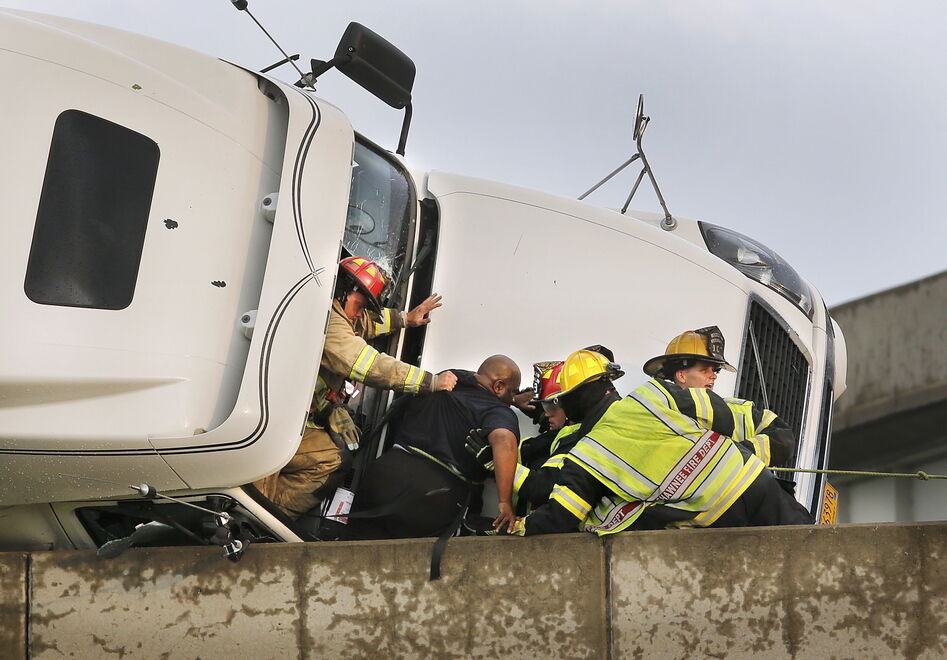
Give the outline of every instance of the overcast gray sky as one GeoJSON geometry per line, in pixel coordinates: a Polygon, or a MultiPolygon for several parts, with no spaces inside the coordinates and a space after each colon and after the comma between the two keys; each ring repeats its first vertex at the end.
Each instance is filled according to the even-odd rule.
{"type": "MultiPolygon", "coordinates": [[[[715,222],[748,234],[775,249],[821,290],[829,306],[947,269],[947,46],[947,15],[942,0],[863,0],[567,1],[562,0],[380,1],[250,0],[250,9],[290,53],[327,60],[349,21],[358,21],[380,33],[414,59],[418,71],[413,95],[414,117],[406,155],[413,165],[499,180],[575,197],[633,153],[631,129],[637,95],[643,92],[651,122],[643,145],[673,214],[715,222]]],[[[0,5],[79,18],[153,36],[259,69],[280,56],[249,18],[234,10],[229,0],[0,0],[0,5]]],[[[357,131],[394,149],[402,117],[334,71],[320,79],[319,94],[347,111],[357,131]]],[[[629,172],[588,199],[611,208],[621,204],[636,174],[629,172]]],[[[643,186],[632,207],[657,212],[656,198],[643,186]]],[[[281,77],[294,79],[285,67],[281,77]]]]}

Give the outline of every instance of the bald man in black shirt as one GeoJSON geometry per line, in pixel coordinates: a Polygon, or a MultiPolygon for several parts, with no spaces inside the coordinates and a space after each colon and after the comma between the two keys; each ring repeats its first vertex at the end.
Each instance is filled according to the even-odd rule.
{"type": "Polygon", "coordinates": [[[465,449],[465,439],[471,428],[482,428],[492,448],[499,503],[499,513],[493,527],[510,529],[515,519],[512,507],[512,483],[517,461],[518,421],[510,406],[520,383],[520,371],[511,358],[496,354],[484,361],[475,373],[453,368],[458,383],[453,390],[415,396],[409,403],[395,432],[393,448],[371,464],[354,502],[349,532],[351,538],[404,538],[439,536],[455,521],[459,521],[475,490],[479,490],[489,473],[465,449]]]}

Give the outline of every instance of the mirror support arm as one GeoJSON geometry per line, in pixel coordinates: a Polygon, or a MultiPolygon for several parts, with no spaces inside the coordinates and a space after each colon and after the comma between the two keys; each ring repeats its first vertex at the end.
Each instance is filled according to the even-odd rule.
{"type": "MultiPolygon", "coordinates": [[[[646,171],[663,210],[664,210],[665,216],[661,224],[662,228],[668,231],[672,230],[677,227],[677,222],[669,212],[665,201],[645,156],[641,145],[641,141],[644,130],[643,129],[638,133],[636,141],[638,152],[641,158],[643,166],[643,171],[646,171]]],[[[624,213],[631,201],[630,197],[622,212],[624,213]]],[[[641,177],[639,176],[638,182],[640,183],[641,177]]],[[[636,182],[635,190],[638,184],[636,182]]],[[[634,195],[634,189],[631,194],[634,195]]]]}
{"type": "Polygon", "coordinates": [[[619,173],[633,162],[641,156],[637,153],[630,158],[587,191],[578,197],[578,200],[582,200],[612,178],[619,173]]]}
{"type": "Polygon", "coordinates": [[[412,117],[412,104],[409,100],[405,107],[405,113],[398,146],[396,154],[404,156],[407,137],[412,117]]]}
{"type": "Polygon", "coordinates": [[[328,61],[323,61],[315,59],[311,59],[311,72],[303,76],[300,80],[295,83],[296,86],[301,88],[308,87],[315,90],[314,84],[318,77],[333,68],[342,65],[352,60],[352,55],[349,53],[344,55],[338,56],[333,58],[328,61]]]}
{"type": "Polygon", "coordinates": [[[639,96],[633,134],[636,145],[636,153],[587,191],[577,198],[582,200],[627,167],[637,159],[641,160],[642,168],[620,212],[621,214],[625,214],[641,183],[645,174],[647,174],[664,212],[664,217],[661,222],[661,228],[667,231],[673,231],[677,226],[677,221],[670,213],[643,150],[642,143],[642,137],[651,118],[644,115],[644,108],[643,93],[639,96]]]}

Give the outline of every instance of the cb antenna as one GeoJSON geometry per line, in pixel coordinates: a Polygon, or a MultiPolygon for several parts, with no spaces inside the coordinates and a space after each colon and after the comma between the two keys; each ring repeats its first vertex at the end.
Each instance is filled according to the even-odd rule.
{"type": "Polygon", "coordinates": [[[647,126],[650,121],[650,117],[644,115],[644,97],[641,93],[639,96],[633,135],[636,142],[636,151],[631,157],[584,193],[577,198],[582,201],[589,195],[630,165],[637,160],[641,160],[642,168],[620,212],[625,214],[645,175],[647,174],[665,215],[660,226],[667,231],[671,231],[677,227],[677,221],[670,213],[642,148],[642,138],[647,126]]]}
{"type": "Polygon", "coordinates": [[[275,39],[255,17],[248,9],[248,0],[231,0],[232,5],[239,11],[245,12],[270,40],[285,58],[277,62],[264,68],[261,72],[267,72],[286,63],[290,63],[300,75],[300,81],[310,88],[315,91],[312,81],[308,79],[307,75],[303,73],[296,63],[299,58],[299,54],[290,56],[279,44],[275,39]]]}

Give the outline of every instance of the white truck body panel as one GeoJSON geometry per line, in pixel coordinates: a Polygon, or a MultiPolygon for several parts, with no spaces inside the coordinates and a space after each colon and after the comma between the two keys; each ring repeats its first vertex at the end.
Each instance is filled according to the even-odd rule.
{"type": "Polygon", "coordinates": [[[0,255],[13,276],[0,295],[7,317],[19,319],[0,328],[3,362],[0,384],[1,503],[29,502],[124,494],[121,484],[147,480],[158,488],[175,489],[241,484],[273,472],[289,459],[297,446],[322,347],[325,325],[348,198],[353,132],[337,109],[286,85],[270,99],[258,90],[256,76],[216,59],[126,33],[72,21],[0,14],[10,39],[0,51],[0,75],[19,81],[17,98],[5,94],[1,133],[17,171],[0,182],[9,201],[0,255]],[[22,286],[56,118],[67,109],[78,109],[146,135],[159,144],[160,162],[133,302],[121,311],[36,304],[25,295],[22,286]],[[259,207],[264,195],[284,190],[273,226],[263,218],[259,207]],[[239,319],[255,309],[257,330],[248,341],[239,319]],[[305,160],[308,149],[321,157],[305,160]],[[223,462],[219,449],[231,448],[223,462]]]}
{"type": "MultiPolygon", "coordinates": [[[[576,201],[498,183],[434,172],[427,179],[428,192],[437,199],[441,216],[438,257],[433,288],[448,300],[426,332],[424,363],[438,369],[452,367],[473,368],[492,352],[505,352],[526,370],[533,361],[563,359],[571,350],[595,343],[610,347],[627,374],[615,384],[621,393],[627,393],[648,378],[640,369],[649,358],[663,354],[669,340],[685,329],[717,324],[728,340],[727,355],[732,363],[739,365],[740,339],[744,336],[750,295],[766,301],[793,329],[793,339],[810,364],[811,400],[820,401],[826,334],[789,301],[749,278],[698,246],[652,224],[576,201]]],[[[810,406],[799,442],[802,455],[813,459],[818,446],[818,406],[810,406]]],[[[720,372],[714,390],[723,396],[735,395],[737,374],[720,372]]],[[[811,493],[815,480],[801,474],[797,480],[800,495],[811,493]]],[[[677,218],[684,231],[695,230],[695,221],[677,218]]]]}

